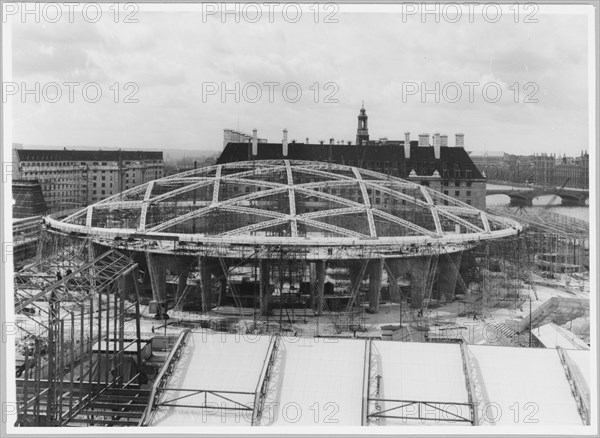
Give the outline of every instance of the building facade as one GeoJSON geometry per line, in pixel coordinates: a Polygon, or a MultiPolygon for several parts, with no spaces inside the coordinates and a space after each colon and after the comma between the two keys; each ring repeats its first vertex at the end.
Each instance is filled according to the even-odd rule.
{"type": "MultiPolygon", "coordinates": [[[[252,140],[252,136],[248,134],[236,130],[230,129],[224,129],[224,134],[223,149],[229,142],[238,143],[247,143],[252,140]]],[[[258,139],[258,143],[264,143],[268,140],[264,139],[258,139]]]]}
{"type": "MultiPolygon", "coordinates": [[[[460,200],[479,209],[485,209],[485,200],[486,180],[464,149],[464,135],[460,133],[456,134],[455,146],[448,146],[448,136],[436,133],[430,138],[429,134],[420,134],[418,141],[410,139],[410,133],[406,131],[404,140],[370,140],[368,130],[368,117],[365,109],[361,108],[358,118],[357,144],[336,142],[332,138],[327,145],[323,142],[316,144],[291,142],[287,142],[287,130],[283,134],[283,141],[279,143],[259,142],[255,132],[252,139],[242,142],[228,142],[216,163],[220,164],[236,161],[284,159],[328,162],[364,168],[409,180],[431,188],[460,200]]],[[[371,195],[373,204],[383,207],[390,200],[385,195],[374,191],[371,195]]]]}
{"type": "Polygon", "coordinates": [[[22,149],[16,148],[13,155],[14,166],[13,179],[39,181],[49,212],[53,212],[87,205],[138,185],[164,176],[163,152],[149,151],[71,150],[59,150],[22,149]]]}
{"type": "Polygon", "coordinates": [[[536,154],[529,156],[505,155],[503,160],[479,160],[477,156],[471,155],[475,164],[486,176],[488,180],[508,182],[523,184],[532,184],[547,187],[561,187],[583,189],[589,189],[589,154],[582,151],[578,157],[556,156],[556,154],[536,154]]]}
{"type": "Polygon", "coordinates": [[[582,152],[580,156],[572,158],[563,156],[562,158],[558,159],[553,171],[553,179],[554,185],[559,187],[564,184],[567,187],[572,188],[589,189],[589,154],[582,152]]]}
{"type": "Polygon", "coordinates": [[[36,180],[26,180],[12,179],[12,192],[13,202],[12,215],[13,219],[19,219],[45,215],[48,211],[40,183],[36,180]]]}

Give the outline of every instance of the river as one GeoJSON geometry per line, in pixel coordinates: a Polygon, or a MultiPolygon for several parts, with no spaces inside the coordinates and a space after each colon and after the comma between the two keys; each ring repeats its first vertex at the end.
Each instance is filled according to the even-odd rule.
{"type": "MultiPolygon", "coordinates": [[[[552,203],[550,207],[550,211],[555,213],[560,214],[589,222],[589,207],[562,207],[560,197],[557,197],[552,203]]],[[[506,195],[491,195],[486,197],[486,203],[488,207],[501,207],[509,205],[510,198],[506,195]]],[[[544,195],[533,200],[533,207],[525,207],[526,210],[541,210],[552,200],[553,196],[551,195],[544,195]]],[[[499,189],[506,188],[507,186],[492,184],[487,184],[487,188],[492,189],[499,189]]],[[[589,200],[585,203],[589,205],[589,200]]]]}

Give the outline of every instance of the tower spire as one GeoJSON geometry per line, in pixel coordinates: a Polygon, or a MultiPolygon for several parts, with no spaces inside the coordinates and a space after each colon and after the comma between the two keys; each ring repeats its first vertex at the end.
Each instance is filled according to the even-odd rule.
{"type": "Polygon", "coordinates": [[[356,144],[359,145],[365,144],[366,145],[369,140],[368,127],[368,117],[365,110],[364,105],[364,101],[362,101],[362,106],[359,113],[358,120],[358,126],[356,140],[356,144]]]}

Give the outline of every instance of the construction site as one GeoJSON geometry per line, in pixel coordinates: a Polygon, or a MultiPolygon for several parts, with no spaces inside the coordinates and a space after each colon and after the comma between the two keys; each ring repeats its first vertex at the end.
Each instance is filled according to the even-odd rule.
{"type": "Polygon", "coordinates": [[[508,209],[481,210],[422,185],[361,168],[322,162],[274,160],[239,162],[199,168],[145,183],[86,207],[14,223],[21,239],[36,250],[23,251],[15,271],[16,373],[19,426],[161,426],[238,425],[247,426],[323,424],[335,417],[334,425],[376,425],[429,424],[481,425],[494,423],[485,407],[496,402],[509,412],[509,400],[532,401],[532,393],[514,393],[512,398],[493,386],[498,377],[532,382],[540,404],[551,398],[556,404],[543,413],[544,424],[586,425],[590,422],[589,307],[589,224],[546,212],[532,214],[508,209]],[[547,364],[547,369],[515,370],[509,363],[537,360],[547,364]],[[279,406],[296,400],[304,414],[295,422],[279,406]],[[548,333],[567,333],[563,343],[548,341],[548,333]],[[558,379],[552,395],[543,389],[546,379],[558,379]],[[311,412],[313,403],[322,402],[319,422],[311,412]]]}

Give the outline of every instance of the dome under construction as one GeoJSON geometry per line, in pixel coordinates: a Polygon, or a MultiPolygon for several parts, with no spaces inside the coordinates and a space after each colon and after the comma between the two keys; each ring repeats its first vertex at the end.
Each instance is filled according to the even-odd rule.
{"type": "Polygon", "coordinates": [[[91,205],[66,217],[49,217],[47,223],[51,229],[90,237],[106,243],[128,239],[133,244],[153,252],[183,251],[197,254],[211,252],[213,245],[247,245],[264,247],[289,245],[306,248],[308,258],[323,258],[322,249],[348,250],[370,248],[379,255],[397,257],[400,250],[411,245],[445,245],[447,253],[459,250],[462,245],[516,234],[519,228],[517,222],[488,214],[442,193],[408,181],[360,168],[326,163],[282,160],[237,162],[195,169],[146,183],[91,205]]]}
{"type": "MultiPolygon", "coordinates": [[[[273,272],[284,272],[274,265],[283,259],[296,263],[313,264],[312,268],[298,268],[298,285],[311,271],[319,295],[323,294],[325,269],[337,269],[345,263],[348,285],[340,293],[358,293],[359,284],[366,274],[371,280],[369,301],[375,309],[383,275],[392,276],[411,259],[425,259],[442,254],[456,254],[483,241],[517,235],[521,226],[512,220],[492,215],[424,186],[384,174],[350,166],[320,162],[274,160],[237,162],[199,168],[145,183],[70,214],[56,214],[45,219],[49,231],[91,239],[95,243],[140,254],[151,272],[153,294],[158,301],[164,301],[164,271],[189,273],[198,267],[199,278],[225,277],[229,282],[235,269],[254,266],[261,272],[261,300],[268,296],[274,285],[273,272]]],[[[204,279],[203,308],[210,309],[212,289],[204,279]]],[[[286,283],[294,290],[293,281],[287,278],[286,283]]]]}

